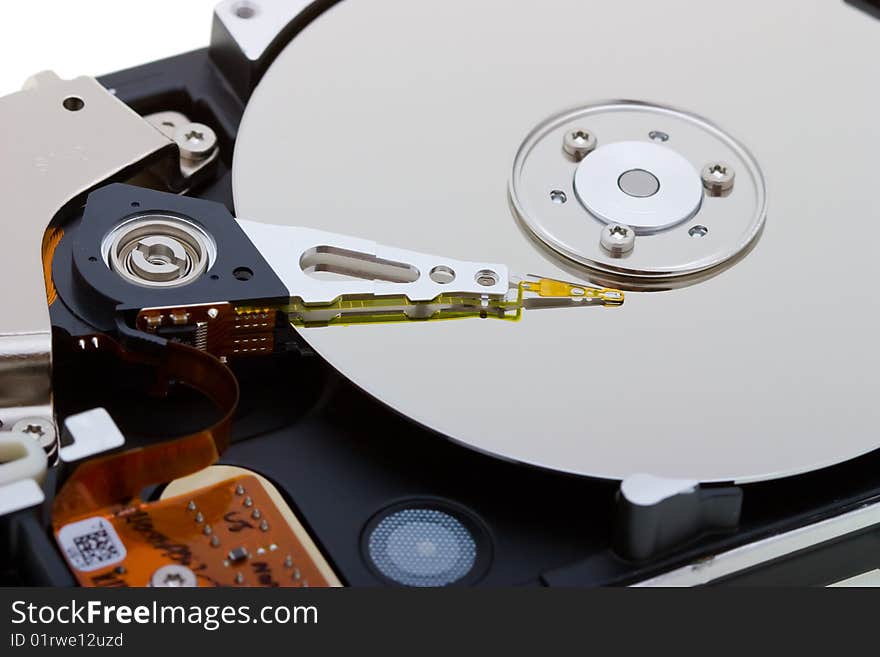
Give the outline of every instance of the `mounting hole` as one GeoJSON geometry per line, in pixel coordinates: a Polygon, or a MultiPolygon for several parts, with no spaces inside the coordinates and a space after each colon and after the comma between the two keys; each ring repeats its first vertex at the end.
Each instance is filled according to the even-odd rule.
{"type": "Polygon", "coordinates": [[[476,273],[475,279],[478,284],[485,287],[491,287],[497,285],[499,281],[499,277],[497,273],[491,270],[482,270],[476,273]]]}
{"type": "Polygon", "coordinates": [[[73,112],[78,111],[84,108],[85,104],[82,98],[75,96],[69,96],[63,100],[62,104],[65,109],[73,112]]]}
{"type": "Polygon", "coordinates": [[[692,237],[703,237],[707,235],[709,231],[708,228],[702,225],[695,225],[689,229],[688,234],[692,237]]]}
{"type": "Polygon", "coordinates": [[[216,274],[212,274],[211,276],[210,274],[210,279],[215,281],[220,279],[220,276],[216,274]]]}
{"type": "Polygon", "coordinates": [[[431,270],[429,275],[432,281],[439,284],[449,284],[455,280],[455,271],[449,267],[442,265],[435,267],[431,270]]]}
{"type": "Polygon", "coordinates": [[[88,258],[89,262],[98,262],[99,259],[98,258],[94,256],[91,256],[88,258]]]}
{"type": "Polygon", "coordinates": [[[561,190],[554,190],[550,192],[550,200],[555,204],[562,204],[566,203],[568,199],[566,193],[561,190]]]}
{"type": "Polygon", "coordinates": [[[250,2],[239,2],[234,5],[233,12],[237,18],[248,20],[252,18],[258,13],[258,7],[254,4],[250,2]]]}
{"type": "Polygon", "coordinates": [[[136,201],[134,201],[130,203],[131,207],[136,208],[140,207],[140,203],[136,201]]]}
{"type": "Polygon", "coordinates": [[[253,271],[246,267],[240,267],[233,270],[233,275],[237,280],[242,281],[246,281],[250,280],[253,276],[253,271]]]}
{"type": "Polygon", "coordinates": [[[661,142],[667,142],[669,139],[669,135],[664,132],[655,130],[650,132],[648,136],[652,141],[661,142]]]}

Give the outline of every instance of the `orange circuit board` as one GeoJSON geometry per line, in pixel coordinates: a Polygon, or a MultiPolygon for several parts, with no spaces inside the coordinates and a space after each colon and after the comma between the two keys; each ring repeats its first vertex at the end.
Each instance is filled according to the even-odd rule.
{"type": "Polygon", "coordinates": [[[86,587],[202,586],[315,587],[338,585],[328,573],[325,564],[316,563],[314,546],[302,540],[259,479],[251,475],[243,475],[169,499],[134,504],[103,515],[99,513],[67,523],[56,532],[57,541],[79,583],[86,587]]]}

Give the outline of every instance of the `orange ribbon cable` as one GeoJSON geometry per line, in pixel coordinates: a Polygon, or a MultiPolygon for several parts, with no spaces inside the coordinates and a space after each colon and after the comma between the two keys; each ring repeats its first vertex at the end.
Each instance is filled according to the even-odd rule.
{"type": "Polygon", "coordinates": [[[52,305],[57,298],[57,291],[54,284],[52,276],[52,265],[55,251],[65,232],[59,227],[54,227],[47,230],[44,234],[41,250],[46,291],[48,305],[52,305]]]}
{"type": "Polygon", "coordinates": [[[154,354],[126,349],[106,336],[96,336],[99,350],[110,351],[127,364],[154,367],[160,388],[173,381],[184,383],[208,397],[222,413],[222,418],[214,425],[185,437],[90,460],[78,466],[56,495],[52,516],[55,529],[85,515],[121,508],[136,500],[147,486],[163,483],[201,470],[215,462],[228,445],[231,420],[238,401],[238,384],[232,372],[218,360],[193,348],[172,342],[154,354]]]}
{"type": "Polygon", "coordinates": [[[155,372],[153,393],[165,394],[170,382],[183,383],[207,396],[221,412],[222,418],[212,426],[181,438],[97,458],[81,463],[59,490],[54,503],[52,521],[56,541],[78,583],[84,587],[204,586],[314,587],[337,586],[342,584],[303,526],[271,483],[252,473],[240,470],[212,480],[211,467],[228,445],[231,421],[238,399],[238,385],[231,371],[216,358],[196,349],[173,342],[150,351],[128,350],[106,336],[94,336],[80,342],[97,353],[109,354],[133,370],[147,368],[155,372]],[[142,501],[141,494],[147,486],[170,483],[179,493],[156,501],[142,501]],[[199,482],[182,494],[179,489],[189,480],[199,482]]]}

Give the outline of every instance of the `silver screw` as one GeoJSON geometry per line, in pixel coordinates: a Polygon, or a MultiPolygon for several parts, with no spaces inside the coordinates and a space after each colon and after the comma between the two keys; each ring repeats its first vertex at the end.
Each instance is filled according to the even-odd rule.
{"type": "Polygon", "coordinates": [[[187,567],[181,565],[173,564],[160,567],[152,574],[150,581],[150,586],[155,587],[198,587],[198,582],[195,573],[187,567]]]}
{"type": "Polygon", "coordinates": [[[596,148],[597,144],[597,139],[593,133],[583,129],[574,129],[565,134],[563,142],[563,151],[576,161],[580,161],[596,148]]]}
{"type": "Polygon", "coordinates": [[[601,232],[600,245],[614,257],[620,257],[632,251],[635,243],[635,232],[631,227],[621,224],[610,224],[603,227],[601,232]]]}
{"type": "Polygon", "coordinates": [[[728,195],[733,188],[735,180],[735,171],[731,166],[723,162],[714,162],[706,165],[701,172],[701,176],[703,184],[709,195],[715,197],[728,195]]]}
{"type": "Polygon", "coordinates": [[[28,417],[20,420],[13,424],[12,429],[13,432],[27,435],[34,439],[45,451],[50,452],[56,447],[56,431],[53,423],[49,418],[35,417],[28,417]]]}
{"type": "Polygon", "coordinates": [[[181,126],[176,129],[174,135],[174,140],[177,144],[182,157],[189,160],[202,160],[210,156],[217,146],[217,140],[216,133],[207,125],[193,122],[181,126]]]}

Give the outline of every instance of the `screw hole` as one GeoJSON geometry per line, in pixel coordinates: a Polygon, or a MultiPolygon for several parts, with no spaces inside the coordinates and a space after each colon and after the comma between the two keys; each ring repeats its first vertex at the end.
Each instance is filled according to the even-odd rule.
{"type": "Polygon", "coordinates": [[[563,204],[567,202],[567,196],[565,192],[561,190],[553,190],[550,194],[551,201],[555,204],[563,204]]]}
{"type": "Polygon", "coordinates": [[[246,267],[240,267],[233,270],[233,275],[237,280],[242,281],[246,281],[250,280],[253,276],[253,271],[246,267]]]}
{"type": "Polygon", "coordinates": [[[78,111],[84,108],[85,104],[82,98],[75,96],[69,96],[63,100],[62,104],[65,109],[69,111],[74,112],[78,111]]]}
{"type": "Polygon", "coordinates": [[[130,203],[131,207],[136,208],[140,207],[140,203],[136,201],[134,201],[130,203]]]}
{"type": "Polygon", "coordinates": [[[233,11],[236,17],[246,20],[254,17],[257,13],[257,6],[249,2],[239,2],[234,6],[233,11]]]}
{"type": "Polygon", "coordinates": [[[707,235],[709,231],[708,228],[702,225],[695,225],[689,229],[688,234],[692,237],[703,237],[707,235]]]}
{"type": "Polygon", "coordinates": [[[655,130],[650,132],[648,136],[651,140],[661,142],[665,142],[669,140],[669,135],[664,132],[655,130]]]}
{"type": "Polygon", "coordinates": [[[98,258],[94,256],[91,256],[88,258],[89,262],[97,262],[98,260],[98,258]]]}
{"type": "Polygon", "coordinates": [[[216,274],[212,274],[211,276],[210,274],[210,279],[215,281],[220,279],[220,276],[216,274]]]}
{"type": "Polygon", "coordinates": [[[439,284],[449,284],[455,280],[455,271],[449,267],[442,265],[435,267],[431,270],[429,275],[432,281],[439,284]]]}
{"type": "Polygon", "coordinates": [[[478,284],[485,287],[491,287],[497,285],[499,281],[499,278],[497,273],[491,270],[482,270],[476,273],[475,279],[478,284]]]}

